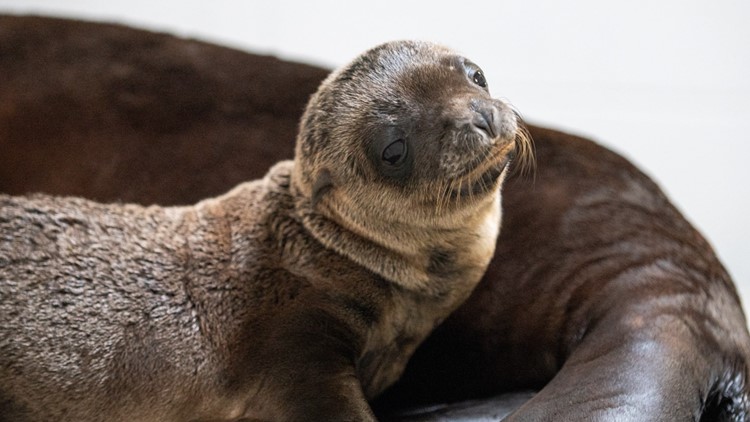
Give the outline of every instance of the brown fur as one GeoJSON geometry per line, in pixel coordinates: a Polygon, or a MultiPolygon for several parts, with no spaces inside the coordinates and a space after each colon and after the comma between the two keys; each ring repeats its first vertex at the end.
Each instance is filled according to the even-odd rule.
{"type": "Polygon", "coordinates": [[[370,50],[324,82],[309,104],[301,125],[296,160],[277,163],[262,180],[242,184],[224,195],[189,207],[105,205],[74,198],[0,196],[0,390],[14,411],[13,420],[108,421],[232,420],[242,417],[267,421],[290,420],[362,421],[375,419],[366,403],[396,381],[417,345],[470,294],[491,259],[498,233],[500,176],[435,211],[446,187],[471,185],[491,167],[505,163],[514,146],[517,126],[514,114],[501,102],[496,103],[496,139],[486,138],[463,121],[475,114],[469,107],[441,107],[439,102],[477,101],[490,95],[470,81],[463,67],[449,67],[445,61],[464,60],[447,49],[426,43],[395,42],[370,50]],[[371,164],[367,138],[385,118],[391,123],[407,113],[409,119],[404,128],[413,167],[407,176],[381,177],[379,157],[371,164]],[[430,164],[441,152],[472,145],[460,157],[460,172],[438,171],[430,164]],[[320,171],[325,169],[330,188],[313,202],[312,188],[320,171]],[[403,105],[390,114],[382,111],[391,100],[403,105]],[[435,269],[436,253],[441,260],[441,272],[435,269]]]}
{"type": "MultiPolygon", "coordinates": [[[[538,127],[529,127],[538,153],[535,177],[512,177],[505,183],[503,232],[488,272],[470,299],[418,349],[400,385],[380,401],[381,413],[393,413],[393,408],[482,397],[513,389],[534,388],[542,391],[514,416],[519,420],[748,420],[748,341],[745,320],[732,283],[711,249],[666,199],[655,184],[624,159],[589,140],[538,127]],[[672,265],[649,261],[649,257],[669,257],[672,265]]],[[[220,193],[240,181],[260,177],[271,163],[292,156],[293,132],[303,104],[328,71],[172,37],[109,25],[40,18],[0,17],[0,63],[4,80],[0,88],[0,190],[11,193],[37,191],[81,195],[104,201],[120,200],[178,205],[220,193]],[[140,106],[125,108],[108,100],[126,93],[140,106]],[[206,104],[184,114],[185,100],[206,104]],[[132,72],[117,73],[123,65],[132,72]],[[178,88],[190,80],[190,89],[178,88]]],[[[453,410],[429,412],[422,420],[436,420],[464,409],[486,419],[504,413],[501,399],[459,405],[453,410]]],[[[0,408],[13,410],[0,396],[0,408]]]]}

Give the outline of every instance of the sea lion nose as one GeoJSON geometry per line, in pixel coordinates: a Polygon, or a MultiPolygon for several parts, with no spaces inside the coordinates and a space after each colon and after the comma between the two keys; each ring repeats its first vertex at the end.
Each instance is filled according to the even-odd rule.
{"type": "Polygon", "coordinates": [[[498,111],[494,104],[489,102],[475,99],[471,101],[471,108],[473,112],[472,125],[478,129],[484,132],[492,139],[496,138],[499,133],[498,120],[497,115],[498,111]]]}

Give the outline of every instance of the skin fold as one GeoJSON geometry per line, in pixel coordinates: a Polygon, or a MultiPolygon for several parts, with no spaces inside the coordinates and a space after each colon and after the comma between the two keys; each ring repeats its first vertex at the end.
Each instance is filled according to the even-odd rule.
{"type": "MultiPolygon", "coordinates": [[[[733,283],[706,240],[685,220],[653,182],[625,159],[589,140],[540,127],[527,126],[536,146],[536,167],[531,174],[513,173],[503,186],[503,222],[493,261],[473,295],[418,348],[400,382],[373,403],[381,420],[445,420],[462,412],[477,420],[511,413],[508,420],[679,421],[748,420],[748,377],[750,345],[745,319],[733,283]],[[525,399],[502,399],[501,393],[536,390],[525,399]]],[[[294,136],[305,102],[329,71],[188,40],[115,26],[43,18],[6,16],[0,20],[0,129],[0,192],[15,194],[34,192],[82,196],[102,202],[185,204],[226,191],[235,184],[261,177],[274,162],[292,157],[294,136]]]]}

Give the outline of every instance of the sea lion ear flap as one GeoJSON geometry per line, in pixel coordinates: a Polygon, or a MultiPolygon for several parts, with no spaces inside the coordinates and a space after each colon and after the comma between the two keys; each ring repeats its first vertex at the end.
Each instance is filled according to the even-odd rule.
{"type": "Polygon", "coordinates": [[[317,174],[315,180],[313,184],[312,189],[311,201],[313,208],[315,208],[320,199],[333,187],[333,183],[330,171],[324,168],[317,174]]]}

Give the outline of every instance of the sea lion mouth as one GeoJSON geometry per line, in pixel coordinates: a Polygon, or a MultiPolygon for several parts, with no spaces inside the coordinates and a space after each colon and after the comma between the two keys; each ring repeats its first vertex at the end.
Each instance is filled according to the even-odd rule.
{"type": "Polygon", "coordinates": [[[481,195],[495,189],[497,185],[498,180],[508,166],[510,161],[510,154],[503,154],[502,158],[495,160],[488,166],[476,172],[472,172],[469,177],[465,178],[461,183],[459,189],[453,193],[459,197],[468,197],[481,195]]]}
{"type": "Polygon", "coordinates": [[[457,137],[460,141],[463,148],[450,150],[443,157],[441,164],[448,177],[439,188],[437,199],[439,211],[444,207],[461,206],[497,193],[502,179],[510,172],[510,162],[514,163],[513,172],[520,171],[523,175],[534,168],[534,154],[532,140],[525,128],[520,122],[520,117],[516,114],[516,119],[498,131],[499,136],[491,137],[479,128],[471,128],[464,126],[457,137]]]}
{"type": "Polygon", "coordinates": [[[494,190],[498,187],[498,181],[508,166],[514,156],[515,146],[513,142],[504,142],[499,139],[490,153],[480,156],[473,162],[467,165],[467,171],[455,178],[446,189],[446,197],[453,201],[475,197],[480,197],[494,190]]]}

